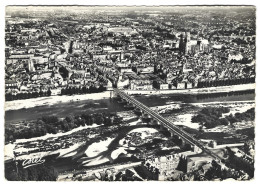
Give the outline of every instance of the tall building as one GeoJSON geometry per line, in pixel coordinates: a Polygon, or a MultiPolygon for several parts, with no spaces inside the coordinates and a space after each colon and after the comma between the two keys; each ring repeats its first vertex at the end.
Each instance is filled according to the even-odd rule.
{"type": "Polygon", "coordinates": [[[209,51],[209,44],[208,40],[205,39],[191,40],[190,32],[185,32],[180,35],[179,50],[182,55],[191,54],[193,55],[197,53],[197,52],[206,51],[206,52],[209,51]]]}
{"type": "Polygon", "coordinates": [[[183,34],[180,35],[179,50],[181,54],[185,54],[186,48],[186,42],[184,37],[186,36],[183,34]]]}
{"type": "Polygon", "coordinates": [[[184,32],[186,33],[182,33],[180,36],[180,41],[179,45],[180,53],[183,54],[187,54],[190,49],[190,43],[189,45],[190,41],[190,32],[184,32]]]}

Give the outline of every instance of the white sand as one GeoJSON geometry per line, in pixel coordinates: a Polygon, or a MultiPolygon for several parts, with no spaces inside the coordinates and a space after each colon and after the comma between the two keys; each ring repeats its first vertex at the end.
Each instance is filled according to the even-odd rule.
{"type": "Polygon", "coordinates": [[[118,112],[117,115],[123,118],[123,121],[125,121],[138,117],[132,112],[134,111],[121,111],[123,112],[118,112]]]}
{"type": "Polygon", "coordinates": [[[110,97],[110,91],[105,91],[105,92],[89,94],[79,95],[72,95],[70,96],[66,95],[58,96],[42,97],[29,99],[23,100],[19,100],[9,101],[5,102],[5,111],[12,110],[16,110],[24,108],[30,108],[38,106],[49,105],[53,105],[59,103],[63,103],[70,102],[74,101],[74,102],[78,101],[87,100],[98,100],[108,98],[110,97]]]}
{"type": "Polygon", "coordinates": [[[88,166],[93,166],[102,164],[107,162],[110,160],[108,158],[99,156],[99,157],[89,160],[84,161],[83,160],[82,165],[87,167],[88,166]]]}
{"type": "Polygon", "coordinates": [[[139,176],[139,174],[133,169],[135,168],[132,168],[128,169],[134,173],[134,176],[138,177],[139,179],[143,180],[143,178],[139,176]]]}
{"type": "Polygon", "coordinates": [[[6,146],[5,144],[4,151],[4,159],[5,161],[11,159],[15,158],[14,157],[13,150],[14,152],[15,144],[7,144],[6,146]]]}
{"type": "MultiPolygon", "coordinates": [[[[193,103],[191,104],[202,108],[204,107],[208,107],[209,105],[214,107],[218,106],[219,107],[229,107],[231,112],[223,114],[223,117],[228,115],[230,114],[234,114],[238,112],[240,113],[244,112],[249,109],[255,107],[255,102],[253,101],[231,101],[227,102],[216,102],[198,103],[193,103]]],[[[189,127],[195,129],[199,129],[199,123],[193,123],[191,120],[195,113],[187,113],[185,114],[181,114],[175,117],[169,117],[169,121],[170,120],[176,125],[181,125],[189,127]]],[[[222,126],[211,129],[209,132],[221,132],[223,128],[223,126],[222,126]]]]}
{"type": "Polygon", "coordinates": [[[254,102],[252,103],[244,103],[232,104],[228,107],[232,107],[230,109],[230,111],[231,112],[222,114],[222,118],[223,117],[227,116],[231,114],[235,115],[233,114],[237,113],[241,113],[245,112],[250,109],[255,107],[255,103],[254,102]]]}
{"type": "Polygon", "coordinates": [[[153,128],[147,128],[143,127],[145,128],[137,128],[132,130],[127,134],[130,134],[136,132],[141,133],[141,138],[144,139],[149,136],[150,136],[154,133],[158,132],[158,130],[153,128]]]}
{"type": "MultiPolygon", "coordinates": [[[[40,158],[38,157],[42,157],[42,158],[46,156],[55,154],[59,154],[58,158],[70,157],[75,155],[77,152],[75,150],[80,147],[83,143],[78,143],[76,144],[75,144],[71,146],[70,147],[65,149],[61,149],[54,151],[39,152],[33,153],[26,155],[28,154],[22,155],[17,157],[16,159],[20,160],[29,159],[35,157],[40,158]]],[[[21,152],[23,152],[22,150],[28,151],[28,149],[19,148],[18,150],[21,152]]],[[[16,149],[15,151],[17,151],[16,149]]],[[[13,152],[12,150],[11,152],[13,152]]]]}
{"type": "Polygon", "coordinates": [[[174,146],[172,147],[162,147],[161,150],[170,150],[174,149],[175,150],[179,150],[181,148],[178,146],[174,146]]]}
{"type": "Polygon", "coordinates": [[[72,152],[71,152],[62,156],[63,158],[75,156],[77,153],[76,151],[72,152]]]}
{"type": "Polygon", "coordinates": [[[169,119],[176,125],[181,125],[189,127],[194,129],[198,129],[200,125],[198,124],[200,123],[193,123],[191,120],[191,119],[194,115],[195,114],[191,114],[187,113],[188,114],[182,114],[177,116],[176,119],[172,118],[174,119],[169,119]]]}
{"type": "Polygon", "coordinates": [[[21,147],[16,149],[13,151],[21,153],[22,152],[26,152],[38,149],[39,148],[27,148],[21,147]]]}
{"type": "Polygon", "coordinates": [[[128,123],[129,126],[137,125],[139,122],[142,122],[141,119],[138,119],[138,120],[128,123]]]}
{"type": "MultiPolygon", "coordinates": [[[[38,140],[46,140],[49,138],[55,138],[71,134],[78,131],[85,129],[98,127],[99,125],[94,124],[90,126],[81,126],[70,131],[63,133],[51,134],[47,134],[43,136],[39,137],[36,137],[28,139],[19,139],[13,144],[10,143],[10,144],[5,145],[5,161],[10,159],[14,158],[14,154],[13,153],[14,151],[19,152],[26,152],[33,149],[24,148],[22,144],[21,146],[20,143],[37,141],[38,140]]],[[[47,155],[50,155],[50,153],[55,154],[60,152],[65,154],[69,152],[69,148],[65,149],[60,149],[56,151],[40,152],[36,153],[32,153],[32,156],[39,156],[43,157],[47,155]]],[[[25,159],[30,158],[30,155],[22,155],[24,156],[19,156],[20,159],[25,159]]],[[[77,145],[78,146],[81,144],[75,144],[75,150],[77,145]]],[[[72,151],[74,149],[70,150],[72,151]]],[[[66,157],[68,156],[67,154],[66,157]]],[[[69,147],[71,148],[73,147],[69,147]]],[[[72,156],[71,154],[70,156],[72,156]]]]}
{"type": "MultiPolygon", "coordinates": [[[[11,110],[16,110],[24,108],[29,108],[37,106],[46,105],[52,105],[60,102],[65,103],[63,102],[78,101],[91,99],[93,100],[97,100],[107,98],[111,97],[110,96],[110,91],[105,91],[105,92],[89,94],[81,95],[77,95],[67,96],[69,95],[57,96],[43,97],[35,98],[24,100],[19,100],[9,101],[5,102],[5,109],[6,111],[11,110]]],[[[185,93],[190,94],[219,92],[237,91],[246,90],[251,90],[255,89],[256,85],[254,84],[245,84],[243,85],[238,85],[219,87],[202,88],[198,89],[173,90],[148,91],[143,91],[127,90],[125,91],[129,94],[157,94],[159,95],[164,94],[185,93]]]]}
{"type": "Polygon", "coordinates": [[[109,148],[107,148],[110,143],[115,139],[113,138],[108,138],[107,140],[93,143],[89,146],[85,152],[85,154],[89,157],[94,157],[98,155],[102,152],[106,151],[109,148]]]}
{"type": "Polygon", "coordinates": [[[225,106],[227,107],[231,107],[233,105],[235,108],[237,105],[238,104],[243,104],[241,105],[249,104],[253,104],[256,102],[253,100],[247,100],[243,101],[225,101],[215,102],[195,103],[189,103],[195,106],[201,107],[205,107],[209,105],[213,105],[212,104],[225,107],[225,106]]]}
{"type": "Polygon", "coordinates": [[[82,143],[78,143],[73,145],[68,148],[64,149],[60,149],[57,151],[55,151],[55,153],[59,153],[59,154],[58,158],[69,157],[73,156],[77,153],[76,150],[77,149],[83,144],[85,143],[83,141],[82,143]]]}
{"type": "Polygon", "coordinates": [[[179,103],[175,104],[177,103],[170,103],[172,104],[168,104],[163,106],[152,107],[152,110],[156,111],[161,114],[162,113],[164,113],[171,110],[176,109],[180,109],[180,104],[179,103]]]}
{"type": "Polygon", "coordinates": [[[33,141],[41,140],[45,140],[49,138],[55,138],[67,135],[69,135],[75,132],[86,129],[90,128],[94,128],[99,126],[103,126],[101,125],[94,124],[90,126],[81,126],[73,129],[67,132],[62,133],[62,132],[55,134],[47,134],[43,136],[39,137],[36,137],[28,139],[17,139],[15,143],[15,144],[28,142],[33,141]]]}
{"type": "Polygon", "coordinates": [[[111,153],[111,158],[113,159],[117,159],[120,154],[127,154],[127,150],[126,152],[124,147],[121,147],[115,150],[111,153]]]}
{"type": "MultiPolygon", "coordinates": [[[[139,136],[143,139],[147,138],[148,137],[153,135],[151,134],[158,132],[158,130],[153,128],[144,127],[142,128],[137,128],[130,131],[127,136],[129,136],[129,134],[136,132],[141,133],[141,136],[139,136]]],[[[127,137],[124,138],[119,141],[119,145],[124,146],[122,147],[126,147],[130,149],[131,147],[128,146],[128,144],[129,140],[124,139],[127,137]],[[126,143],[124,144],[123,142],[125,141],[126,143]]]]}

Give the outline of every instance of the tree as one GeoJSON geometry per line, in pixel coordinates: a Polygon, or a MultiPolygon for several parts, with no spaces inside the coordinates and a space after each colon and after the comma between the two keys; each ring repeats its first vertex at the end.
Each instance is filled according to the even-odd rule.
{"type": "Polygon", "coordinates": [[[160,174],[160,172],[158,168],[155,168],[155,174],[158,175],[160,174]]]}
{"type": "Polygon", "coordinates": [[[151,163],[150,165],[150,163],[146,163],[146,165],[149,171],[150,168],[151,163]]]}
{"type": "Polygon", "coordinates": [[[67,89],[67,93],[68,95],[72,95],[72,88],[70,87],[68,88],[67,89]]]}
{"type": "Polygon", "coordinates": [[[69,123],[74,123],[74,117],[71,115],[68,116],[64,119],[69,123]]]}
{"type": "Polygon", "coordinates": [[[225,118],[227,118],[227,121],[228,119],[231,124],[232,124],[238,121],[237,120],[235,117],[234,118],[232,114],[231,114],[225,118]]]}
{"type": "Polygon", "coordinates": [[[62,88],[61,91],[61,95],[65,95],[66,93],[65,89],[62,88]]]}
{"type": "Polygon", "coordinates": [[[72,90],[72,94],[76,94],[76,87],[73,87],[72,90]]]}
{"type": "Polygon", "coordinates": [[[52,90],[48,89],[47,94],[49,96],[51,96],[51,91],[52,90]]]}
{"type": "Polygon", "coordinates": [[[62,123],[62,128],[65,132],[68,131],[69,131],[69,126],[67,121],[65,120],[63,120],[62,123]]]}
{"type": "Polygon", "coordinates": [[[53,123],[51,124],[58,122],[58,120],[59,120],[57,116],[42,116],[41,120],[45,123],[48,124],[53,123]]]}
{"type": "Polygon", "coordinates": [[[82,91],[83,93],[87,93],[87,90],[85,86],[83,86],[82,91]]]}
{"type": "Polygon", "coordinates": [[[203,127],[204,126],[200,126],[199,129],[200,132],[204,132],[203,127]]]}
{"type": "Polygon", "coordinates": [[[95,117],[95,123],[99,125],[104,123],[104,121],[103,114],[97,114],[95,117]]]}
{"type": "Polygon", "coordinates": [[[225,125],[225,126],[229,124],[229,122],[226,118],[222,118],[218,121],[220,121],[221,125],[225,125]]]}
{"type": "Polygon", "coordinates": [[[111,118],[109,117],[105,117],[104,120],[104,125],[110,126],[112,123],[111,118]]]}
{"type": "Polygon", "coordinates": [[[75,125],[78,126],[85,126],[85,119],[84,118],[80,118],[79,116],[77,117],[76,117],[75,121],[75,125]]]}
{"type": "Polygon", "coordinates": [[[93,115],[89,115],[88,119],[87,117],[86,120],[86,124],[88,125],[92,125],[94,123],[94,119],[93,115]]]}
{"type": "Polygon", "coordinates": [[[44,94],[42,90],[40,90],[39,95],[39,96],[43,96],[43,94],[44,94]]]}

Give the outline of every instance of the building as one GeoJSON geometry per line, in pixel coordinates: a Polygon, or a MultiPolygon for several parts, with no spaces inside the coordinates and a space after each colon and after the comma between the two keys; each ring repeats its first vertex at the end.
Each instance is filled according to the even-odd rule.
{"type": "Polygon", "coordinates": [[[18,83],[16,81],[12,80],[6,80],[5,83],[5,88],[7,89],[11,88],[9,89],[14,89],[18,88],[18,83]]]}
{"type": "Polygon", "coordinates": [[[208,40],[204,39],[192,40],[190,38],[190,34],[189,32],[185,32],[180,35],[179,48],[180,53],[184,55],[188,54],[193,54],[193,55],[199,52],[208,52],[210,48],[209,49],[209,44],[208,40]]]}
{"type": "Polygon", "coordinates": [[[176,154],[172,155],[169,155],[157,157],[153,157],[145,160],[145,165],[148,166],[156,168],[159,170],[159,180],[166,180],[167,177],[171,177],[173,173],[177,170],[185,172],[187,171],[187,157],[182,155],[183,154],[176,154]]]}

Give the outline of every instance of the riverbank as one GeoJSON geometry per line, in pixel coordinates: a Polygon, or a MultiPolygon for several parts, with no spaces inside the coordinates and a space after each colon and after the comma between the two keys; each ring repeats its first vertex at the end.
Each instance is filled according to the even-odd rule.
{"type": "MultiPolygon", "coordinates": [[[[5,104],[5,111],[16,110],[22,109],[25,108],[32,108],[34,107],[48,105],[48,106],[53,105],[59,103],[68,103],[81,101],[86,100],[97,100],[106,99],[110,98],[110,92],[112,91],[104,91],[106,92],[88,94],[80,95],[72,95],[70,96],[68,95],[44,97],[35,98],[23,100],[6,101],[5,104]]],[[[190,89],[186,89],[158,90],[150,90],[152,91],[144,90],[124,90],[127,94],[134,95],[148,95],[181,94],[189,95],[198,94],[205,94],[218,93],[231,92],[251,90],[255,90],[256,85],[254,84],[245,84],[241,85],[237,85],[217,87],[199,88],[190,89]]]]}
{"type": "Polygon", "coordinates": [[[202,88],[184,89],[178,89],[154,90],[125,90],[126,93],[132,95],[151,95],[170,94],[204,94],[217,93],[234,92],[238,91],[255,90],[256,86],[256,84],[254,83],[252,84],[246,84],[236,85],[226,86],[212,87],[202,88]]]}
{"type": "Polygon", "coordinates": [[[29,108],[46,105],[53,105],[59,103],[67,103],[80,101],[87,100],[97,100],[110,98],[110,91],[104,91],[106,92],[88,94],[80,95],[74,95],[68,96],[70,95],[66,95],[58,96],[60,95],[55,96],[45,97],[34,98],[30,99],[22,100],[6,101],[5,104],[5,111],[13,110],[17,110],[25,108],[29,108]]]}

